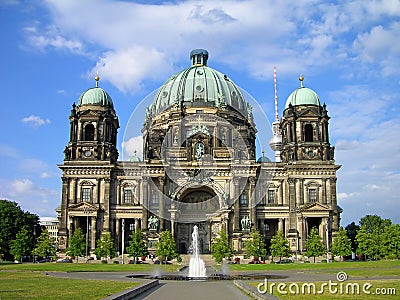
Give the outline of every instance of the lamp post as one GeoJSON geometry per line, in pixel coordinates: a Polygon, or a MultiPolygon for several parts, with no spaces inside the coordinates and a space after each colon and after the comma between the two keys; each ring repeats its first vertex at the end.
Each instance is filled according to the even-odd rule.
{"type": "Polygon", "coordinates": [[[327,261],[329,264],[330,260],[330,254],[329,237],[329,217],[327,217],[326,220],[326,233],[325,231],[326,235],[326,243],[327,257],[327,261]]]}
{"type": "Polygon", "coordinates": [[[122,219],[122,264],[124,264],[124,251],[125,235],[125,221],[126,220],[122,219]]]}
{"type": "MultiPolygon", "coordinates": [[[[32,229],[34,229],[33,234],[34,232],[34,246],[36,246],[36,224],[34,224],[34,228],[32,229]]],[[[34,253],[33,260],[35,264],[36,262],[36,253],[34,253]]]]}

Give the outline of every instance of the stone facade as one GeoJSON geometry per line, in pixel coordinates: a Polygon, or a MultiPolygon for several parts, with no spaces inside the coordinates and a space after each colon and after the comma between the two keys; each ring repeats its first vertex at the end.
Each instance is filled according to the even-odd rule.
{"type": "Polygon", "coordinates": [[[143,128],[143,160],[137,158],[119,162],[116,147],[118,119],[108,95],[97,86],[83,93],[77,106],[73,105],[70,117],[70,140],[65,150],[65,161],[59,166],[62,171],[62,200],[58,211],[60,223],[58,236],[60,250],[66,249],[68,239],[78,226],[89,235],[89,246],[92,251],[95,247],[95,241],[105,232],[111,232],[119,251],[123,239],[127,245],[129,233],[139,228],[146,233],[150,250],[154,250],[160,231],[170,230],[175,238],[179,253],[187,253],[191,243],[191,233],[194,225],[199,225],[200,245],[203,253],[210,252],[212,241],[222,228],[228,232],[234,249],[240,253],[252,227],[256,227],[264,236],[268,248],[272,236],[281,229],[289,240],[292,251],[299,253],[305,250],[305,240],[312,227],[318,227],[323,240],[331,240],[339,228],[341,210],[336,200],[336,171],[340,168],[334,161],[334,149],[329,143],[328,124],[329,119],[325,105],[305,103],[286,106],[279,124],[282,141],[281,162],[272,162],[266,159],[256,160],[255,140],[257,132],[251,109],[233,83],[222,88],[228,79],[207,66],[208,53],[204,50],[191,53],[192,66],[174,76],[161,88],[153,103],[147,111],[143,128]],[[210,91],[210,82],[205,88],[200,76],[214,72],[214,88],[221,91],[210,91]],[[172,92],[177,84],[177,95],[186,95],[169,100],[167,90],[172,92]],[[187,96],[189,83],[194,89],[187,96]],[[189,82],[191,72],[197,75],[189,82]],[[179,90],[179,86],[186,86],[186,91],[179,90]],[[210,97],[211,92],[218,96],[210,97]]]}

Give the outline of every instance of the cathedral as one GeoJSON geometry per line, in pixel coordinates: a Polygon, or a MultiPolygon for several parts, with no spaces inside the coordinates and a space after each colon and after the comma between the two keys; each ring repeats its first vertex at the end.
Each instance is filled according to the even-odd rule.
{"type": "Polygon", "coordinates": [[[337,205],[336,184],[336,171],[341,167],[335,164],[334,151],[329,139],[329,118],[327,109],[313,90],[303,86],[303,76],[299,86],[287,98],[282,117],[278,117],[277,103],[275,103],[276,114],[270,145],[275,154],[273,161],[264,156],[256,157],[256,132],[270,130],[265,123],[256,128],[251,105],[247,102],[241,91],[229,77],[208,66],[208,51],[198,48],[190,53],[190,66],[169,78],[157,91],[143,118],[143,158],[135,155],[124,161],[118,160],[117,139],[119,121],[110,95],[99,86],[99,76],[95,78],[96,86],[83,92],[71,111],[69,140],[64,151],[64,162],[58,166],[62,171],[62,203],[57,209],[59,221],[58,243],[61,251],[65,250],[72,234],[78,227],[87,234],[88,248],[93,251],[102,233],[110,232],[119,252],[127,246],[131,232],[140,229],[145,233],[150,253],[154,250],[161,231],[169,230],[174,238],[179,252],[183,254],[189,251],[193,226],[198,225],[201,253],[210,253],[212,243],[222,229],[227,231],[235,253],[242,253],[252,227],[263,234],[268,251],[271,239],[279,229],[284,232],[293,253],[301,254],[305,249],[305,242],[311,229],[317,227],[323,240],[330,243],[337,233],[342,209],[337,205]]]}

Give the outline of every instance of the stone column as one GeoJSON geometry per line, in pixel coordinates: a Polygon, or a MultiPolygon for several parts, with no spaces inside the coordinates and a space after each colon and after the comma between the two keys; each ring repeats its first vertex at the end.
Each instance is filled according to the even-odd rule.
{"type": "Polygon", "coordinates": [[[257,228],[257,221],[256,208],[254,191],[255,183],[255,177],[249,177],[249,184],[250,182],[249,191],[249,198],[250,218],[253,225],[254,223],[254,228],[258,229],[257,228]]]}
{"type": "Polygon", "coordinates": [[[278,200],[277,198],[278,202],[277,200],[278,205],[283,205],[283,180],[279,180],[279,184],[277,193],[278,195],[277,194],[278,200]]]}
{"type": "Polygon", "coordinates": [[[300,179],[296,179],[295,182],[295,188],[296,186],[295,190],[296,206],[300,205],[301,197],[301,196],[300,179]]]}
{"type": "Polygon", "coordinates": [[[326,183],[328,184],[326,184],[327,192],[326,190],[327,198],[327,205],[331,206],[332,204],[332,193],[331,184],[332,178],[328,178],[326,183]]]}
{"type": "Polygon", "coordinates": [[[331,202],[332,208],[336,208],[337,204],[336,193],[336,186],[337,178],[335,177],[331,179],[331,202]]]}
{"type": "Polygon", "coordinates": [[[324,204],[328,203],[327,202],[326,187],[327,182],[326,178],[323,178],[322,181],[322,189],[321,187],[322,192],[322,196],[320,201],[324,204]]]}
{"type": "Polygon", "coordinates": [[[62,245],[60,245],[61,250],[66,248],[67,240],[70,234],[69,232],[68,234],[69,226],[69,221],[67,212],[68,202],[68,185],[69,179],[66,177],[62,177],[62,192],[61,211],[61,215],[58,234],[60,237],[64,237],[65,243],[62,245]]]}
{"type": "Polygon", "coordinates": [[[240,231],[240,205],[239,201],[240,201],[237,195],[239,189],[240,179],[235,177],[235,178],[231,181],[230,188],[231,186],[230,197],[234,199],[234,226],[233,230],[237,232],[238,231],[240,231]]]}
{"type": "Polygon", "coordinates": [[[117,249],[120,249],[121,241],[121,219],[117,218],[116,219],[116,229],[115,227],[116,237],[117,249]]]}
{"type": "Polygon", "coordinates": [[[165,212],[164,207],[165,209],[164,196],[165,194],[164,189],[165,179],[162,175],[161,177],[158,177],[159,185],[159,189],[161,192],[161,194],[159,198],[159,215],[160,213],[159,227],[160,231],[163,231],[164,229],[164,224],[165,212]]]}
{"type": "Polygon", "coordinates": [[[68,229],[68,239],[70,238],[73,233],[74,225],[74,219],[73,217],[69,217],[68,220],[68,225],[67,223],[68,229]]]}
{"type": "Polygon", "coordinates": [[[117,189],[116,196],[116,201],[117,205],[121,205],[121,180],[118,180],[117,182],[116,191],[117,189]]]}
{"type": "Polygon", "coordinates": [[[143,190],[142,196],[143,194],[142,200],[143,210],[142,227],[142,231],[147,230],[148,224],[147,225],[148,215],[148,209],[147,211],[148,205],[149,189],[148,178],[144,178],[142,181],[142,192],[143,190]]]}
{"type": "Polygon", "coordinates": [[[295,179],[290,178],[288,179],[289,191],[289,210],[290,214],[289,223],[289,228],[292,229],[296,229],[296,210],[295,212],[296,207],[295,200],[296,202],[295,195],[296,195],[295,190],[295,179]]]}
{"type": "Polygon", "coordinates": [[[110,213],[109,209],[110,193],[110,178],[104,178],[104,212],[105,210],[104,216],[103,231],[105,232],[109,232],[109,225],[110,221],[109,219],[110,213]]]}
{"type": "Polygon", "coordinates": [[[279,218],[278,221],[278,231],[282,231],[283,233],[283,225],[284,219],[283,218],[279,218]]]}
{"type": "Polygon", "coordinates": [[[91,231],[90,235],[91,237],[90,248],[92,252],[95,249],[96,245],[96,235],[97,231],[96,224],[96,217],[91,216],[90,218],[91,224],[91,231]]]}
{"type": "Polygon", "coordinates": [[[140,219],[139,218],[135,218],[135,233],[140,227],[140,219]]]}

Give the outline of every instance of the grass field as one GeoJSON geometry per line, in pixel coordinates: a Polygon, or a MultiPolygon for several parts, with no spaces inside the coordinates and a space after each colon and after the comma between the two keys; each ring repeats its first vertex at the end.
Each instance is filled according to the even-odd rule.
{"type": "Polygon", "coordinates": [[[81,263],[35,263],[37,264],[29,263],[18,264],[10,263],[0,263],[0,270],[9,270],[32,271],[47,271],[76,272],[150,272],[154,270],[160,270],[164,272],[173,272],[178,270],[181,266],[177,265],[166,265],[144,264],[119,264],[81,263]]]}
{"type": "Polygon", "coordinates": [[[384,260],[380,261],[352,262],[317,263],[315,264],[312,263],[302,264],[297,263],[287,264],[255,264],[257,265],[245,264],[229,265],[231,271],[256,271],[279,270],[291,270],[308,271],[306,270],[314,271],[332,273],[336,273],[339,271],[345,271],[349,276],[360,277],[394,276],[400,276],[400,260],[384,260]]]}
{"type": "Polygon", "coordinates": [[[88,284],[88,280],[58,278],[47,276],[43,272],[21,271],[0,271],[0,300],[13,299],[39,299],[43,300],[58,299],[63,299],[67,300],[74,299],[99,299],[120,291],[133,287],[140,283],[134,282],[128,282],[92,280],[88,284]]]}

